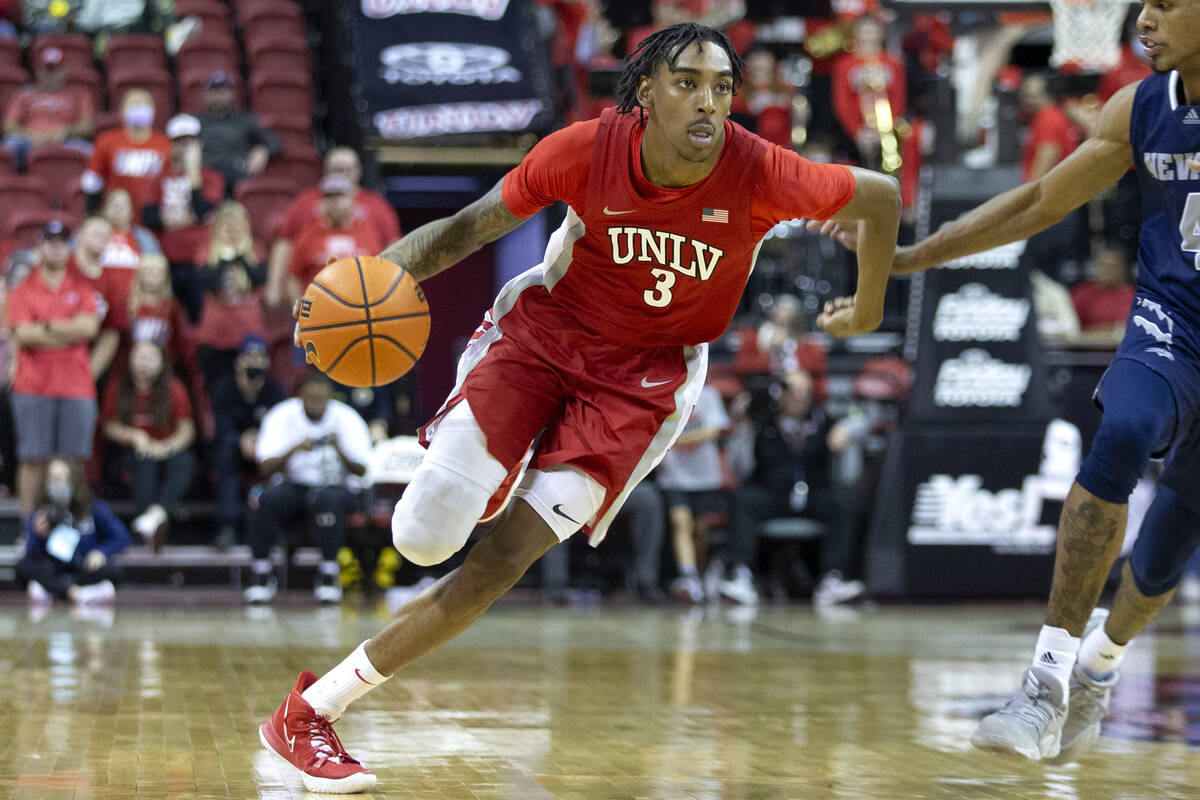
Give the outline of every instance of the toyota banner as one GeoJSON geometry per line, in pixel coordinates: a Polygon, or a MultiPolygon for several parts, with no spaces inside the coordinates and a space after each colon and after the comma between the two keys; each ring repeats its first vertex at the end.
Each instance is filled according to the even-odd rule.
{"type": "Polygon", "coordinates": [[[346,11],[353,42],[356,100],[367,134],[393,140],[415,140],[457,135],[538,132],[548,129],[553,117],[551,74],[545,50],[538,41],[530,0],[347,0],[346,11]]]}

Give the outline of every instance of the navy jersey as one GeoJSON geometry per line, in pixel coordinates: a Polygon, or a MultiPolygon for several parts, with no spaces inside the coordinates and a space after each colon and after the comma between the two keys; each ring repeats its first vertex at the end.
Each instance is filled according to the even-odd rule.
{"type": "Polygon", "coordinates": [[[1188,161],[1200,157],[1200,106],[1183,105],[1183,89],[1177,72],[1149,75],[1137,88],[1132,109],[1130,136],[1142,195],[1143,215],[1139,244],[1139,272],[1137,280],[1139,295],[1148,295],[1169,309],[1175,309],[1194,326],[1200,326],[1200,172],[1190,168],[1188,161]]]}

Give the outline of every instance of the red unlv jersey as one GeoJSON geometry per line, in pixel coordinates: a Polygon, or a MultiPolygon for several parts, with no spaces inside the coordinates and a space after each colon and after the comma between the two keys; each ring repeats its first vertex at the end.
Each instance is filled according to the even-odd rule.
{"type": "Polygon", "coordinates": [[[798,218],[827,219],[846,204],[854,192],[854,175],[844,166],[815,164],[758,137],[730,121],[725,122],[725,141],[718,163],[703,181],[677,189],[652,185],[643,174],[640,152],[644,128],[639,113],[619,114],[610,107],[596,120],[578,123],[544,138],[503,181],[503,200],[513,215],[528,216],[560,199],[570,206],[562,226],[551,236],[541,268],[552,299],[576,316],[584,326],[619,343],[644,345],[693,345],[717,339],[728,326],[750,273],[763,237],[777,222],[798,218]]]}

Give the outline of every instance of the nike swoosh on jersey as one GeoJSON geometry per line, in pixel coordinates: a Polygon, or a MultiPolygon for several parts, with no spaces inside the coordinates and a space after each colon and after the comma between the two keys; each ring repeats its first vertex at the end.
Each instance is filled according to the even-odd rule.
{"type": "Polygon", "coordinates": [[[557,504],[552,507],[553,512],[562,517],[577,525],[583,524],[577,521],[561,510],[563,504],[557,504]]]}
{"type": "Polygon", "coordinates": [[[646,377],[641,378],[641,386],[644,388],[652,388],[670,383],[670,380],[668,380],[653,382],[648,381],[646,377]]]}
{"type": "Polygon", "coordinates": [[[632,213],[634,213],[634,210],[630,210],[614,211],[605,206],[602,212],[606,215],[622,215],[632,213]]]}

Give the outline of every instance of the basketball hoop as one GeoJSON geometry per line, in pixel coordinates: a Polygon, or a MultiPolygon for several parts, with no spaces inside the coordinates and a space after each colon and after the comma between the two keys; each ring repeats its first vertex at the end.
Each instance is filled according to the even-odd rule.
{"type": "Polygon", "coordinates": [[[1083,71],[1093,72],[1106,71],[1119,62],[1122,27],[1130,6],[1129,0],[1049,0],[1053,16],[1053,49],[1050,59],[1051,66],[1058,68],[1070,64],[1083,71]]]}

